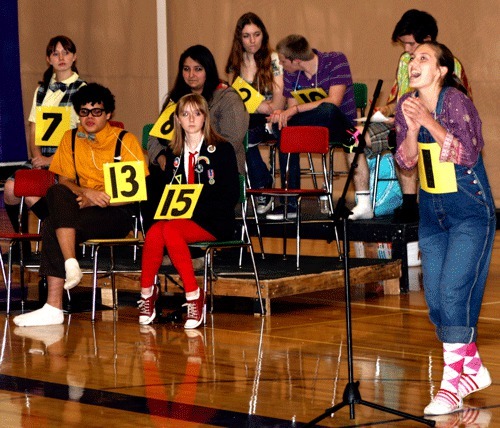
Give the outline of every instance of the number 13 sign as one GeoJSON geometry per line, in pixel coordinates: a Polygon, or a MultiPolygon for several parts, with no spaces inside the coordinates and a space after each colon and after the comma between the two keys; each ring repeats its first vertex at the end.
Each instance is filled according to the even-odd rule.
{"type": "Polygon", "coordinates": [[[103,165],[105,191],[111,198],[110,203],[143,201],[147,199],[144,165],[144,161],[132,161],[130,162],[123,162],[107,163],[103,165]]]}

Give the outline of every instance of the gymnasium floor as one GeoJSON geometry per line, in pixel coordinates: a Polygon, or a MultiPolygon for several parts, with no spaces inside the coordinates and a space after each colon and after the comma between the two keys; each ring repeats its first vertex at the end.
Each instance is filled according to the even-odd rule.
{"type": "MultiPolygon", "coordinates": [[[[208,317],[207,327],[186,333],[181,324],[169,323],[140,327],[137,322],[137,309],[126,298],[115,315],[112,310],[100,310],[95,324],[91,323],[88,311],[66,316],[65,325],[39,328],[18,328],[8,316],[0,320],[0,410],[4,427],[44,426],[197,427],[300,427],[340,401],[348,380],[348,365],[344,294],[342,289],[275,300],[271,316],[262,318],[253,316],[251,306],[246,299],[218,298],[215,302],[215,312],[208,317]]],[[[428,319],[418,279],[408,295],[384,296],[378,287],[352,286],[353,378],[360,381],[359,392],[364,400],[420,417],[433,392],[439,388],[442,366],[442,352],[428,319]]],[[[493,385],[467,399],[463,411],[437,419],[437,427],[500,427],[500,354],[498,350],[500,319],[498,310],[500,265],[495,261],[499,246],[497,241],[479,328],[479,349],[493,379],[493,385]]],[[[319,422],[317,426],[330,427],[365,426],[405,427],[425,425],[356,403],[352,420],[348,406],[319,422]]],[[[172,309],[181,304],[173,297],[172,309]]]]}

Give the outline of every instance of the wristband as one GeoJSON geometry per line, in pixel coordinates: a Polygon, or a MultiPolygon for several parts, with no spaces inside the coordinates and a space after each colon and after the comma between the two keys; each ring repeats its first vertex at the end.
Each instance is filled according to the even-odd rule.
{"type": "Polygon", "coordinates": [[[447,161],[450,155],[450,150],[453,142],[453,138],[454,138],[453,134],[449,132],[447,132],[441,148],[440,156],[440,160],[443,161],[447,161]]]}
{"type": "Polygon", "coordinates": [[[443,145],[444,146],[448,147],[450,146],[452,142],[454,137],[452,133],[448,132],[447,133],[444,140],[443,145]]]}

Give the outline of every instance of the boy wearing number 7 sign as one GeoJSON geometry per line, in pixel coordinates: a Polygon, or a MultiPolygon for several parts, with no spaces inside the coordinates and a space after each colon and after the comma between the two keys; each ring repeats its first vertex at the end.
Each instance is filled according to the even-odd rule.
{"type": "Polygon", "coordinates": [[[96,83],[92,83],[81,88],[73,97],[73,105],[80,118],[80,127],[66,132],[51,162],[50,170],[59,176],[59,183],[49,188],[46,197],[49,213],[42,226],[42,245],[40,274],[47,276],[48,290],[47,302],[41,309],[14,317],[14,323],[19,326],[34,326],[62,324],[64,320],[62,305],[63,290],[70,290],[80,282],[82,275],[76,256],[76,245],[90,238],[105,239],[126,237],[132,229],[132,217],[127,203],[114,204],[110,202],[110,197],[105,191],[103,164],[118,161],[141,161],[146,175],[148,171],[141,145],[135,136],[109,124],[115,105],[114,97],[110,90],[96,83]]]}
{"type": "Polygon", "coordinates": [[[165,247],[173,265],[179,273],[185,289],[187,304],[187,320],[184,326],[187,330],[197,328],[203,322],[204,291],[198,287],[195,277],[188,244],[193,242],[232,239],[235,233],[235,206],[239,198],[239,182],[237,162],[233,146],[216,133],[211,126],[211,119],[207,102],[201,95],[193,93],[184,96],[178,101],[175,112],[175,131],[174,138],[169,144],[164,152],[166,157],[165,170],[169,184],[203,184],[202,190],[190,219],[183,218],[159,221],[153,224],[146,234],[142,259],[141,296],[139,303],[139,323],[143,325],[151,323],[156,316],[155,305],[159,295],[159,289],[155,282],[155,277],[162,263],[165,247]]]}

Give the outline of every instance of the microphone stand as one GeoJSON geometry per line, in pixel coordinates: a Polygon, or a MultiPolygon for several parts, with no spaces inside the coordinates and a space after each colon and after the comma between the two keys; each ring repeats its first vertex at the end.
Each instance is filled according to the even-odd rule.
{"type": "Polygon", "coordinates": [[[383,81],[379,79],[373,97],[373,98],[362,133],[359,139],[359,144],[352,162],[342,194],[332,215],[333,223],[335,225],[341,221],[343,226],[343,260],[345,291],[346,323],[347,339],[348,381],[343,394],[342,402],[334,406],[327,409],[324,413],[307,423],[304,427],[314,427],[316,423],[333,414],[345,406],[350,406],[350,419],[355,419],[355,405],[359,404],[399,416],[403,418],[413,420],[429,426],[435,426],[435,421],[419,417],[374,403],[362,399],[359,390],[359,381],[354,382],[353,367],[353,357],[351,307],[350,282],[349,265],[349,245],[347,221],[351,212],[346,206],[346,195],[354,174],[354,171],[357,166],[357,161],[366,144],[364,137],[368,128],[375,104],[380,92],[383,81]]]}

